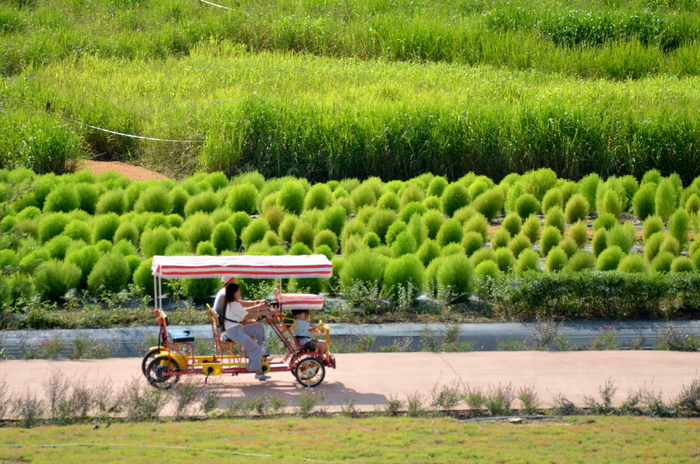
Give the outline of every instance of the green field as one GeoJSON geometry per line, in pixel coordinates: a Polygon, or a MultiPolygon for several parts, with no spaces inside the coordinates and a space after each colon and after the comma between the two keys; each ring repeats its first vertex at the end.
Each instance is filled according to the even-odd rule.
{"type": "Polygon", "coordinates": [[[294,175],[317,181],[350,177],[406,180],[428,171],[454,180],[471,171],[499,180],[509,174],[548,166],[562,177],[576,180],[593,171],[603,176],[631,174],[639,177],[652,167],[667,175],[677,171],[687,185],[700,173],[697,148],[700,11],[697,1],[548,1],[537,3],[489,1],[439,2],[224,2],[232,11],[189,0],[131,2],[13,0],[0,6],[0,71],[4,77],[0,97],[0,168],[27,166],[41,173],[71,169],[70,159],[85,156],[135,161],[176,176],[220,169],[230,175],[255,168],[267,177],[294,175]],[[77,123],[140,136],[197,143],[159,142],[115,136],[77,123]]]}
{"type": "Polygon", "coordinates": [[[172,463],[208,462],[298,462],[304,460],[323,462],[592,462],[695,462],[699,454],[696,419],[671,420],[625,417],[573,417],[562,421],[550,420],[511,424],[504,422],[462,422],[445,418],[412,419],[408,418],[335,419],[284,417],[264,420],[218,420],[164,423],[112,424],[110,428],[93,430],[92,424],[58,427],[41,426],[30,429],[3,428],[0,438],[0,462],[54,462],[79,463],[87,461],[149,463],[163,458],[172,463]]]}

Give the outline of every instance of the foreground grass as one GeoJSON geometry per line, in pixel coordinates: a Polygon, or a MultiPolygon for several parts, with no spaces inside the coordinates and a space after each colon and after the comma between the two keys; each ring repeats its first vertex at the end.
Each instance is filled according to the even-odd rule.
{"type": "Polygon", "coordinates": [[[5,428],[0,435],[0,462],[91,462],[114,462],[151,463],[166,455],[169,463],[192,462],[194,458],[200,463],[228,461],[232,459],[248,462],[298,462],[305,459],[332,462],[596,462],[695,462],[700,454],[700,443],[697,439],[698,419],[670,420],[627,417],[573,417],[563,421],[553,420],[529,422],[517,425],[504,422],[462,422],[447,418],[370,418],[366,419],[282,417],[264,420],[212,420],[204,422],[187,422],[119,424],[94,429],[92,424],[61,427],[48,426],[31,429],[5,428]],[[244,453],[257,456],[240,456],[232,453],[244,453]]]}

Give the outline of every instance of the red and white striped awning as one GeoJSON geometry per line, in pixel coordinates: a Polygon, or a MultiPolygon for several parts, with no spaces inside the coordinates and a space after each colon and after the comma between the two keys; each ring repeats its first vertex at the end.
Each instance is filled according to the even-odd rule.
{"type": "Polygon", "coordinates": [[[312,255],[253,256],[245,255],[223,256],[154,256],[151,268],[154,276],[171,279],[191,278],[213,278],[227,274],[240,278],[268,279],[279,278],[328,278],[332,276],[332,264],[324,254],[312,255]]]}
{"type": "Polygon", "coordinates": [[[280,304],[281,310],[293,310],[297,309],[314,310],[322,310],[324,305],[324,300],[323,296],[314,294],[296,293],[281,293],[277,295],[277,300],[280,304]]]}

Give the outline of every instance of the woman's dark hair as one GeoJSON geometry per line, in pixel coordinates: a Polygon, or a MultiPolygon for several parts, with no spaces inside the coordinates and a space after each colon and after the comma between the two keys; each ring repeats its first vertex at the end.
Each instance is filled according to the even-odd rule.
{"type": "Polygon", "coordinates": [[[226,305],[231,302],[235,301],[235,296],[239,289],[239,285],[235,283],[231,283],[226,286],[225,296],[224,300],[224,304],[226,305]]]}

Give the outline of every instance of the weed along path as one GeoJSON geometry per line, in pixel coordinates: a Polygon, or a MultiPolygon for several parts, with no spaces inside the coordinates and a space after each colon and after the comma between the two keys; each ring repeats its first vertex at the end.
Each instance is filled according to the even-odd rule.
{"type": "MultiPolygon", "coordinates": [[[[516,394],[520,388],[530,388],[538,395],[543,407],[551,407],[555,398],[564,397],[578,406],[585,406],[585,396],[600,398],[600,389],[610,382],[617,388],[612,403],[617,406],[633,392],[641,390],[661,396],[667,401],[675,397],[700,376],[700,354],[668,351],[608,351],[554,352],[525,351],[519,352],[419,353],[370,353],[337,355],[337,369],[328,369],[324,382],[313,391],[325,399],[317,405],[332,413],[350,405],[361,411],[372,411],[393,399],[421,398],[425,407],[429,406],[431,395],[446,388],[491,390],[501,386],[510,386],[516,394]]],[[[136,381],[146,387],[146,382],[140,374],[140,358],[113,358],[111,359],[83,361],[14,360],[0,362],[0,382],[5,381],[11,394],[18,395],[34,392],[38,398],[46,397],[45,385],[52,376],[62,375],[72,382],[113,389],[115,395],[136,381]]],[[[288,406],[297,406],[296,397],[303,391],[290,372],[277,372],[266,382],[256,381],[252,375],[210,377],[208,381],[219,393],[219,408],[226,408],[231,401],[252,398],[265,393],[286,398],[288,406]]],[[[187,376],[185,380],[203,384],[205,376],[187,376]]]]}

